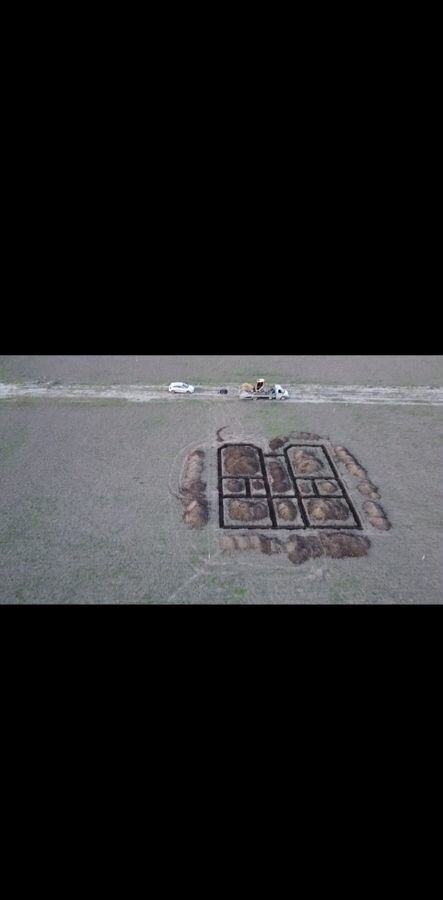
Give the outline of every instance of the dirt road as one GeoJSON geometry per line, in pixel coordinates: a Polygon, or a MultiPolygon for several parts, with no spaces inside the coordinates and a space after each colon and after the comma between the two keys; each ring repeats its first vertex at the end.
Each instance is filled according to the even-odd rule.
{"type": "MultiPolygon", "coordinates": [[[[181,403],[186,402],[206,401],[226,403],[239,400],[239,387],[234,384],[225,385],[228,391],[227,395],[221,395],[218,389],[209,385],[197,385],[193,395],[178,395],[168,392],[168,385],[92,385],[24,382],[22,383],[0,383],[0,400],[33,399],[71,400],[76,401],[113,400],[123,400],[131,402],[145,403],[157,401],[181,403]]],[[[303,404],[321,403],[338,403],[364,405],[372,404],[383,405],[424,405],[439,406],[443,405],[443,388],[422,386],[418,387],[345,385],[333,385],[309,384],[297,385],[285,384],[290,396],[284,400],[271,402],[303,404]]],[[[253,403],[264,398],[249,398],[253,403]]]]}

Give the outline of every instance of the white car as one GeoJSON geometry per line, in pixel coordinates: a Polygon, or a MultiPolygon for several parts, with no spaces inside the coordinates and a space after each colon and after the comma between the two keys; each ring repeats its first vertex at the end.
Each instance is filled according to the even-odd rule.
{"type": "Polygon", "coordinates": [[[194,386],[183,382],[178,382],[174,383],[171,383],[168,388],[169,392],[182,393],[194,393],[194,386]]]}

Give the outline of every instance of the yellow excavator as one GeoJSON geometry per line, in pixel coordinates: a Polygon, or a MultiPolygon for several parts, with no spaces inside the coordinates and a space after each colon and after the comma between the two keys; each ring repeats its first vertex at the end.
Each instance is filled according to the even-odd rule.
{"type": "Polygon", "coordinates": [[[264,390],[265,379],[261,378],[257,378],[255,386],[249,383],[244,383],[240,386],[240,390],[245,391],[257,393],[264,390]]]}

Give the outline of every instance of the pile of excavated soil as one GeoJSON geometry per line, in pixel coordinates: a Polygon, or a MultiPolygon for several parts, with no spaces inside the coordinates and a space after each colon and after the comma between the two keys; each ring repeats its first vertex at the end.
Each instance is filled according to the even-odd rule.
{"type": "Polygon", "coordinates": [[[221,534],[220,539],[221,548],[224,553],[249,550],[258,550],[266,555],[273,555],[286,553],[290,561],[296,565],[300,565],[309,559],[324,556],[335,558],[358,557],[367,555],[370,545],[370,541],[367,537],[360,535],[333,533],[323,533],[319,535],[292,535],[285,541],[280,538],[257,534],[221,534]]]}
{"type": "Polygon", "coordinates": [[[338,486],[335,482],[329,481],[318,481],[317,486],[320,494],[325,495],[331,495],[335,494],[340,493],[338,486]]]}
{"type": "Polygon", "coordinates": [[[380,530],[389,530],[391,527],[389,520],[381,505],[372,501],[366,501],[363,505],[364,510],[368,517],[370,524],[374,527],[380,530]]]}
{"type": "Polygon", "coordinates": [[[229,493],[241,493],[244,489],[244,484],[243,480],[237,479],[225,479],[224,484],[224,492],[229,493]]]}
{"type": "Polygon", "coordinates": [[[297,517],[297,509],[293,502],[289,500],[283,500],[275,501],[276,510],[278,515],[280,519],[287,521],[294,521],[297,517]]]}
{"type": "Polygon", "coordinates": [[[242,446],[233,446],[224,449],[223,456],[225,473],[229,475],[238,476],[242,475],[247,476],[252,476],[257,474],[261,471],[259,458],[257,453],[252,447],[242,446]]]}
{"type": "Polygon", "coordinates": [[[361,466],[353,455],[344,447],[336,446],[334,450],[336,458],[344,464],[348,472],[356,478],[360,479],[356,487],[364,497],[369,498],[363,503],[363,508],[371,525],[380,530],[389,530],[391,525],[387,516],[383,508],[379,502],[372,502],[380,500],[380,496],[378,488],[369,480],[366,470],[361,466]]]}
{"type": "Polygon", "coordinates": [[[291,483],[282,462],[275,460],[268,462],[268,467],[271,483],[271,489],[274,494],[284,493],[291,489],[291,483]]]}
{"type": "Polygon", "coordinates": [[[232,521],[236,521],[253,522],[269,518],[268,503],[258,500],[247,500],[232,500],[228,501],[228,510],[229,516],[232,521]]]}
{"type": "Polygon", "coordinates": [[[187,456],[180,481],[179,489],[181,502],[184,504],[183,520],[187,527],[192,528],[200,528],[206,525],[208,521],[209,513],[208,501],[205,494],[206,484],[201,478],[204,466],[204,451],[200,450],[194,450],[187,456]]]}
{"type": "Polygon", "coordinates": [[[301,475],[312,475],[321,474],[324,467],[323,463],[317,456],[315,450],[304,448],[292,448],[290,451],[290,455],[291,461],[296,472],[301,475]]]}
{"type": "Polygon", "coordinates": [[[338,521],[342,521],[348,519],[349,515],[349,508],[339,499],[310,498],[305,501],[306,508],[311,519],[317,522],[338,521]]]}

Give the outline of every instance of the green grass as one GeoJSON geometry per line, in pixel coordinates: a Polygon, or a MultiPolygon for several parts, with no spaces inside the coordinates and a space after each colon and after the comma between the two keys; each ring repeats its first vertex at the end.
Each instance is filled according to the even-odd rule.
{"type": "Polygon", "coordinates": [[[223,386],[224,383],[238,383],[238,385],[244,382],[249,382],[255,384],[258,377],[263,377],[267,385],[281,382],[281,373],[259,371],[242,369],[244,370],[230,370],[224,375],[223,373],[216,377],[209,375],[206,377],[201,376],[200,379],[191,382],[196,385],[203,384],[210,386],[217,385],[223,386]]]}
{"type": "Polygon", "coordinates": [[[247,593],[247,589],[244,585],[240,584],[236,578],[216,575],[213,575],[208,578],[208,599],[225,604],[243,603],[246,599],[247,593]]]}
{"type": "Polygon", "coordinates": [[[429,406],[422,404],[404,406],[405,411],[411,416],[418,417],[425,417],[427,418],[436,417],[441,414],[441,408],[434,406],[429,406]]]}
{"type": "Polygon", "coordinates": [[[0,545],[9,549],[16,548],[17,552],[30,539],[37,535],[41,546],[47,542],[47,527],[59,510],[59,502],[56,498],[36,497],[31,500],[25,501],[13,510],[12,509],[7,521],[0,522],[0,545]]]}
{"type": "Polygon", "coordinates": [[[298,410],[283,405],[285,401],[269,401],[269,406],[261,406],[256,403],[257,420],[260,424],[266,436],[273,437],[281,434],[284,435],[292,431],[311,431],[309,418],[298,410]]]}
{"type": "Polygon", "coordinates": [[[20,384],[25,382],[31,380],[31,379],[20,376],[13,376],[9,373],[7,368],[3,365],[4,366],[0,366],[0,382],[7,384],[9,383],[20,384]]]}
{"type": "Polygon", "coordinates": [[[162,411],[158,407],[154,407],[151,414],[144,420],[142,424],[143,428],[150,430],[151,429],[167,424],[167,420],[164,413],[164,407],[162,411]]]}
{"type": "Polygon", "coordinates": [[[247,594],[247,590],[244,586],[232,585],[230,588],[228,584],[227,588],[228,592],[222,599],[223,604],[238,604],[242,603],[246,601],[247,594]]]}
{"type": "MultiPolygon", "coordinates": [[[[123,398],[72,398],[75,402],[80,403],[92,403],[96,406],[101,407],[107,407],[119,405],[122,406],[128,402],[123,398]]],[[[66,398],[53,398],[59,403],[63,402],[66,398]]],[[[72,399],[67,402],[71,403],[72,399]]],[[[52,403],[52,397],[51,400],[52,403]]]]}
{"type": "Polygon", "coordinates": [[[6,382],[8,378],[6,369],[4,366],[0,366],[0,381],[2,382],[6,382]]]}
{"type": "Polygon", "coordinates": [[[2,398],[1,402],[9,405],[13,405],[19,408],[28,408],[34,404],[36,404],[39,402],[39,398],[25,397],[18,398],[12,397],[2,398]]]}
{"type": "Polygon", "coordinates": [[[16,430],[15,436],[4,434],[0,438],[0,462],[3,466],[7,461],[12,460],[23,445],[25,441],[25,431],[24,426],[16,430]]]}
{"type": "Polygon", "coordinates": [[[331,585],[329,598],[331,602],[345,602],[349,603],[360,599],[361,584],[359,580],[352,576],[343,576],[343,577],[336,579],[332,585],[331,585]]]}

